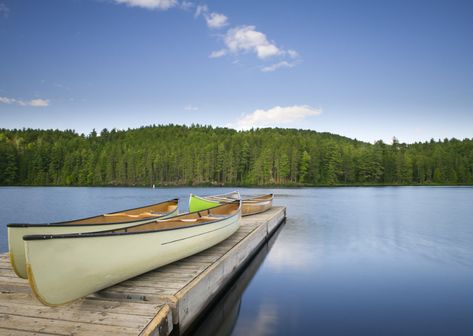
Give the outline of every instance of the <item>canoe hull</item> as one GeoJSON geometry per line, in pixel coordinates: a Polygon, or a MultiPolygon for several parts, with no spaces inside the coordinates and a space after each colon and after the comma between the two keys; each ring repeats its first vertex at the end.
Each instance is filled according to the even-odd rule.
{"type": "Polygon", "coordinates": [[[239,227],[241,211],[234,215],[218,221],[203,225],[193,226],[183,229],[133,234],[119,234],[104,236],[85,236],[77,238],[61,238],[46,240],[25,240],[28,279],[35,294],[42,303],[51,306],[64,304],[138,275],[202,251],[224,240],[237,231],[239,227]]]}
{"type": "Polygon", "coordinates": [[[242,202],[242,214],[243,216],[247,216],[256,214],[264,212],[268,210],[272,207],[272,198],[271,200],[257,201],[259,202],[251,203],[245,203],[245,201],[242,202]]]}
{"type": "MultiPolygon", "coordinates": [[[[228,202],[240,198],[240,194],[236,192],[232,192],[227,194],[210,196],[202,197],[195,195],[191,194],[189,202],[189,209],[196,209],[190,211],[197,211],[228,202]]],[[[268,210],[272,207],[273,199],[273,194],[269,194],[245,199],[242,200],[242,207],[241,211],[243,216],[247,216],[256,214],[264,212],[268,210]]]]}
{"type": "MultiPolygon", "coordinates": [[[[139,221],[135,221],[132,223],[127,222],[114,224],[76,225],[52,225],[54,226],[41,225],[20,226],[8,227],[8,238],[10,262],[14,271],[18,277],[26,279],[27,275],[25,255],[25,247],[23,239],[23,236],[27,235],[46,234],[61,234],[78,233],[94,231],[102,231],[118,229],[134,225],[151,222],[156,220],[156,218],[150,218],[139,221]]],[[[178,214],[178,207],[170,213],[158,218],[162,219],[171,217],[178,214]]]]}

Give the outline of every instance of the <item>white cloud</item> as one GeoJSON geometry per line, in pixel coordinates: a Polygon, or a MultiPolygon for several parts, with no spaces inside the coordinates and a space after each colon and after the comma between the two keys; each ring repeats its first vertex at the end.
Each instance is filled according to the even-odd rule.
{"type": "Polygon", "coordinates": [[[215,51],[214,51],[208,56],[211,58],[218,58],[223,56],[227,54],[227,50],[223,49],[215,51]]]}
{"type": "Polygon", "coordinates": [[[277,126],[283,124],[290,124],[304,119],[310,116],[316,116],[320,114],[322,110],[306,105],[295,105],[283,107],[276,106],[267,110],[258,109],[251,113],[242,116],[236,123],[239,129],[248,129],[254,127],[266,127],[277,126]]]}
{"type": "Polygon", "coordinates": [[[157,9],[162,10],[166,10],[177,5],[178,4],[177,0],[113,0],[117,3],[121,4],[125,4],[132,7],[139,7],[152,10],[157,9]]]}
{"type": "Polygon", "coordinates": [[[200,16],[201,15],[203,15],[208,12],[208,8],[207,5],[198,5],[196,8],[196,10],[194,16],[196,18],[200,16]]]}
{"type": "Polygon", "coordinates": [[[207,5],[198,5],[195,12],[194,17],[196,18],[202,16],[204,17],[208,27],[211,28],[221,28],[227,25],[228,25],[228,17],[223,14],[215,12],[213,12],[209,13],[209,10],[207,5]]]}
{"type": "Polygon", "coordinates": [[[283,68],[291,68],[295,66],[295,63],[290,63],[286,61],[283,61],[261,68],[262,73],[263,72],[272,72],[278,69],[283,68]]]}
{"type": "Polygon", "coordinates": [[[294,59],[299,57],[299,53],[297,51],[290,49],[286,51],[288,52],[286,53],[290,56],[289,57],[294,59]]]}
{"type": "Polygon", "coordinates": [[[205,15],[205,19],[208,27],[211,28],[220,28],[225,26],[228,25],[228,19],[226,15],[219,13],[213,12],[208,15],[205,15]]]}
{"type": "Polygon", "coordinates": [[[228,30],[224,38],[224,41],[229,51],[236,54],[243,52],[255,52],[259,59],[263,59],[282,54],[283,52],[273,43],[269,42],[265,34],[255,30],[255,26],[239,26],[228,30]]]}
{"type": "Polygon", "coordinates": [[[0,16],[2,16],[6,18],[7,17],[8,17],[10,11],[8,7],[3,3],[0,3],[0,16]]]}
{"type": "Polygon", "coordinates": [[[4,97],[0,97],[0,104],[18,105],[21,106],[41,107],[45,107],[49,105],[49,100],[45,99],[33,99],[28,101],[20,100],[12,98],[4,97]]]}
{"type": "Polygon", "coordinates": [[[187,1],[182,1],[179,5],[180,8],[184,10],[189,10],[195,7],[194,3],[187,1]]]}
{"type": "Polygon", "coordinates": [[[15,103],[16,100],[11,98],[4,97],[0,97],[0,103],[7,104],[11,104],[15,103]]]}
{"type": "Polygon", "coordinates": [[[36,107],[45,107],[49,105],[49,100],[43,99],[34,99],[29,102],[30,107],[31,106],[36,107]]]}
{"type": "Polygon", "coordinates": [[[192,104],[189,104],[185,106],[184,109],[184,110],[189,111],[195,111],[199,110],[199,108],[191,105],[192,104]]]}
{"type": "MultiPolygon", "coordinates": [[[[211,53],[210,57],[215,58],[223,56],[229,53],[237,55],[243,53],[253,52],[261,59],[267,59],[275,56],[288,57],[295,59],[299,57],[298,52],[292,49],[286,50],[280,48],[273,42],[268,40],[267,36],[263,32],[257,31],[255,26],[238,26],[228,30],[224,37],[224,41],[226,48],[211,53]]],[[[270,72],[282,67],[291,68],[297,64],[285,61],[281,61],[277,63],[269,66],[262,67],[262,72],[270,72]]]]}

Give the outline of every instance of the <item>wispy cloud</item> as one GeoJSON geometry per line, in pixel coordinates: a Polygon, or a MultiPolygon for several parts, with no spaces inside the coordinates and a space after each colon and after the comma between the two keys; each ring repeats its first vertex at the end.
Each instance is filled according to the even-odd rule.
{"type": "Polygon", "coordinates": [[[127,5],[131,7],[139,7],[152,10],[166,10],[173,7],[177,6],[178,4],[177,0],[114,0],[116,3],[123,4],[127,5]]]}
{"type": "Polygon", "coordinates": [[[16,105],[21,106],[42,107],[50,106],[49,105],[49,100],[45,99],[41,99],[39,98],[26,101],[24,100],[20,100],[13,98],[4,97],[0,97],[0,104],[16,105]]]}
{"type": "Polygon", "coordinates": [[[316,116],[321,114],[321,110],[307,105],[295,105],[286,107],[278,106],[265,110],[258,109],[251,113],[242,116],[236,123],[237,128],[242,129],[248,129],[254,127],[271,127],[290,124],[304,119],[310,116],[316,116]]]}
{"type": "Polygon", "coordinates": [[[215,51],[214,51],[208,56],[211,58],[218,58],[226,55],[227,54],[227,50],[223,49],[215,51]]]}
{"type": "Polygon", "coordinates": [[[189,1],[182,1],[181,3],[180,1],[179,7],[184,10],[189,10],[194,8],[195,7],[194,3],[193,3],[189,1]]]}
{"type": "Polygon", "coordinates": [[[27,106],[38,107],[44,107],[49,106],[49,100],[43,99],[34,99],[27,102],[26,103],[27,106]]]}
{"type": "Polygon", "coordinates": [[[208,12],[208,6],[206,5],[198,5],[196,8],[196,10],[194,16],[196,18],[208,12]]]}
{"type": "Polygon", "coordinates": [[[227,25],[228,25],[228,17],[223,14],[214,12],[205,16],[206,23],[209,28],[221,28],[227,25]]]}
{"type": "Polygon", "coordinates": [[[189,111],[195,111],[199,110],[199,108],[194,106],[190,104],[186,105],[184,108],[184,110],[189,111]]]}
{"type": "Polygon", "coordinates": [[[4,17],[4,18],[8,17],[10,11],[8,7],[3,3],[0,3],[0,17],[4,17]]]}
{"type": "Polygon", "coordinates": [[[263,72],[272,72],[281,68],[291,68],[295,66],[295,63],[290,63],[286,61],[282,61],[268,66],[262,67],[261,70],[263,72]]]}
{"type": "Polygon", "coordinates": [[[288,54],[290,58],[294,59],[299,57],[299,53],[297,51],[290,49],[288,51],[287,49],[287,54],[288,54]]]}
{"type": "Polygon", "coordinates": [[[254,53],[259,59],[264,60],[271,59],[275,57],[278,57],[280,61],[273,64],[261,67],[261,71],[266,72],[272,72],[282,68],[292,68],[298,64],[297,60],[299,57],[299,53],[292,49],[286,50],[276,45],[276,43],[269,40],[265,34],[257,30],[255,26],[245,25],[232,28],[228,30],[223,38],[225,44],[225,48],[211,52],[209,58],[218,58],[230,54],[237,56],[241,54],[254,53]],[[293,60],[291,63],[284,58],[293,60]]]}
{"type": "Polygon", "coordinates": [[[263,59],[281,54],[283,52],[274,44],[269,41],[264,33],[257,31],[255,26],[238,26],[228,30],[224,38],[224,42],[227,48],[227,50],[234,54],[253,52],[257,55],[258,58],[263,59]]]}
{"type": "Polygon", "coordinates": [[[228,17],[225,15],[221,13],[213,12],[209,12],[208,6],[206,5],[200,5],[195,8],[197,9],[196,10],[194,16],[196,18],[202,16],[203,16],[205,20],[208,27],[211,28],[215,29],[224,27],[224,26],[228,25],[228,17]]]}

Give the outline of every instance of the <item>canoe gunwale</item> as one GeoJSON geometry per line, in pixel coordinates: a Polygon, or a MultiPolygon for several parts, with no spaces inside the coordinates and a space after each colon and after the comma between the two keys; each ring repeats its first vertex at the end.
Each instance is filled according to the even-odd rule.
{"type": "MultiPolygon", "coordinates": [[[[247,204],[254,204],[268,202],[272,202],[274,199],[274,195],[275,194],[271,193],[270,194],[266,194],[254,196],[246,198],[240,198],[241,202],[242,200],[242,205],[247,204]]],[[[230,203],[234,201],[235,200],[229,201],[225,200],[231,197],[226,197],[226,195],[233,194],[233,192],[231,193],[219,195],[204,196],[200,196],[193,194],[191,194],[191,196],[190,201],[193,197],[210,202],[221,203],[219,204],[230,203]]]]}
{"type": "MultiPolygon", "coordinates": [[[[240,197],[243,203],[248,202],[257,202],[270,201],[274,200],[274,194],[272,193],[268,193],[270,194],[265,194],[247,197],[247,198],[240,197]]],[[[227,198],[231,199],[231,197],[227,196],[235,193],[239,193],[234,191],[226,194],[216,195],[205,196],[201,196],[193,194],[191,194],[191,196],[208,201],[214,202],[218,202],[219,197],[222,200],[219,202],[230,202],[232,201],[226,201],[223,199],[227,198]]]]}
{"type": "MultiPolygon", "coordinates": [[[[175,219],[179,217],[195,213],[206,211],[219,207],[238,202],[240,206],[234,214],[214,220],[195,224],[187,225],[179,227],[171,228],[165,228],[153,230],[140,231],[132,232],[113,232],[114,230],[94,232],[79,233],[50,235],[27,235],[23,236],[23,241],[58,239],[81,238],[101,237],[114,236],[122,236],[140,234],[153,233],[176,230],[180,230],[195,227],[216,223],[232,218],[241,214],[241,200],[223,204],[218,206],[203,210],[196,211],[178,215],[171,218],[169,220],[175,219]]],[[[143,224],[133,225],[129,227],[137,227],[143,225],[149,224],[148,222],[143,224]]],[[[163,221],[168,220],[168,219],[163,219],[163,221]]]]}
{"type": "MultiPolygon", "coordinates": [[[[84,220],[90,219],[104,215],[104,214],[99,215],[82,218],[72,220],[56,222],[48,223],[40,223],[36,224],[28,223],[10,223],[6,226],[10,228],[27,227],[61,227],[65,226],[69,227],[76,226],[96,226],[98,223],[72,224],[68,223],[84,220]]],[[[106,214],[114,214],[119,212],[123,212],[135,210],[148,207],[155,206],[170,202],[176,202],[176,208],[172,211],[158,215],[155,217],[149,217],[150,220],[156,219],[156,220],[168,215],[174,212],[178,209],[178,198],[171,199],[161,202],[143,206],[109,213],[106,214]]],[[[146,220],[148,218],[141,218],[139,219],[135,219],[128,221],[124,222],[120,222],[100,223],[100,225],[112,225],[119,224],[134,223],[140,221],[146,220]]]]}
{"type": "MultiPolygon", "coordinates": [[[[242,211],[242,217],[249,216],[257,214],[262,213],[270,209],[274,200],[274,194],[272,193],[266,194],[258,195],[246,198],[241,198],[240,196],[242,211]],[[245,206],[255,207],[267,207],[262,209],[254,209],[251,211],[246,210],[244,213],[245,206]]],[[[221,204],[227,204],[235,201],[228,201],[228,196],[236,193],[232,192],[227,194],[206,196],[200,196],[192,194],[189,200],[191,204],[192,198],[210,202],[217,202],[221,204]]]]}
{"type": "Polygon", "coordinates": [[[239,191],[234,190],[234,191],[227,193],[214,195],[206,196],[199,196],[194,194],[190,194],[196,196],[198,196],[197,197],[205,199],[205,197],[228,197],[228,195],[237,194],[240,199],[241,197],[239,191]]]}

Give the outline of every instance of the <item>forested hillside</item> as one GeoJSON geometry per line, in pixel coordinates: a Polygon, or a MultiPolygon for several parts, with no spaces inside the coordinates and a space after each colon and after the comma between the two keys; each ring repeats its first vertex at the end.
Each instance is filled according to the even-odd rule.
{"type": "Polygon", "coordinates": [[[169,125],[144,127],[122,131],[104,129],[100,134],[93,132],[87,136],[77,134],[73,131],[23,129],[19,130],[0,129],[0,185],[188,185],[195,184],[230,185],[329,185],[352,184],[473,184],[473,139],[433,141],[406,145],[398,142],[388,145],[380,141],[374,145],[327,133],[319,133],[314,131],[287,129],[262,129],[243,131],[205,126],[181,126],[169,125]]]}

